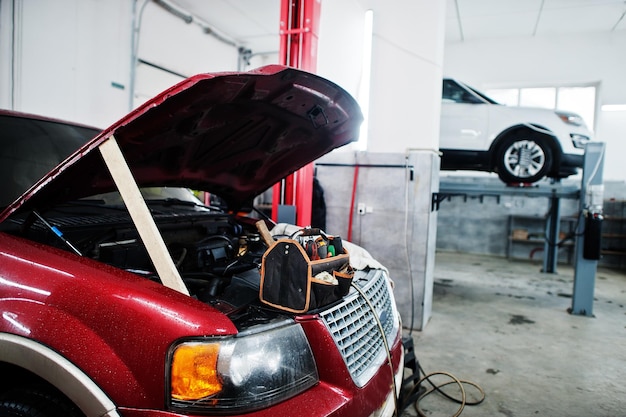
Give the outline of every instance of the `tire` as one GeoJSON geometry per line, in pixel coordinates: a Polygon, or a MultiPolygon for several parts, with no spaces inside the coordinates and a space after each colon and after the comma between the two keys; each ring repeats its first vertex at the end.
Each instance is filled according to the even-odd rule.
{"type": "Polygon", "coordinates": [[[551,149],[544,140],[521,136],[517,136],[506,139],[499,148],[496,155],[496,162],[497,172],[501,180],[506,183],[533,183],[545,177],[551,169],[553,158],[551,149]]]}
{"type": "Polygon", "coordinates": [[[61,395],[41,387],[39,388],[17,388],[3,393],[0,397],[0,417],[84,417],[77,407],[61,395]]]}

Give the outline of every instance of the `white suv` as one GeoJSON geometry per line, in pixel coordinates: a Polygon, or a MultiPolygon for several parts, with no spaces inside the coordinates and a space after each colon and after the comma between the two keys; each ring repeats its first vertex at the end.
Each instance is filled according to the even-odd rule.
{"type": "Polygon", "coordinates": [[[496,172],[505,183],[533,183],[545,177],[563,178],[576,173],[578,168],[582,167],[585,144],[591,139],[592,135],[579,115],[572,113],[539,108],[509,107],[499,104],[478,91],[454,79],[444,78],[443,85],[440,136],[440,149],[442,153],[442,170],[460,170],[464,169],[496,172]]]}

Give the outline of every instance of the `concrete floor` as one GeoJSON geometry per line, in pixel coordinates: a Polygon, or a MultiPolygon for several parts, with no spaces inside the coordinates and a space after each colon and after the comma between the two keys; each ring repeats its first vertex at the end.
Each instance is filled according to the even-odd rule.
{"type": "MultiPolygon", "coordinates": [[[[566,312],[571,305],[574,271],[570,266],[558,265],[558,274],[544,274],[540,272],[541,264],[525,261],[509,261],[503,258],[439,252],[436,256],[433,315],[423,332],[412,332],[419,362],[426,372],[444,371],[479,384],[487,394],[483,404],[464,408],[461,416],[548,416],[553,417],[600,416],[626,416],[626,272],[599,268],[596,278],[594,317],[574,316],[566,312]]],[[[419,404],[427,416],[452,416],[459,406],[433,393],[419,404]]],[[[418,415],[410,406],[403,412],[402,417],[418,415]]],[[[474,397],[475,393],[468,388],[468,397],[474,397]]]]}

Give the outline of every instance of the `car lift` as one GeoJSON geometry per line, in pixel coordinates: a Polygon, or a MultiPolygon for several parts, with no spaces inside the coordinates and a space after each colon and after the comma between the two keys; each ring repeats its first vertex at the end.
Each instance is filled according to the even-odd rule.
{"type": "Polygon", "coordinates": [[[440,181],[440,191],[432,195],[432,210],[438,210],[442,202],[455,196],[470,197],[478,197],[482,203],[483,197],[495,197],[499,203],[500,196],[509,195],[534,198],[541,197],[550,199],[550,208],[546,222],[546,239],[544,247],[543,273],[555,273],[558,257],[558,246],[553,242],[558,242],[560,223],[560,199],[577,199],[581,202],[579,215],[585,220],[585,227],[583,231],[578,226],[575,238],[575,273],[572,306],[569,310],[572,314],[592,316],[595,281],[600,244],[600,229],[602,218],[603,167],[605,144],[601,142],[592,142],[586,145],[583,168],[583,174],[580,186],[567,186],[557,183],[546,186],[512,186],[504,184],[491,184],[457,183],[444,180],[440,181]]]}
{"type": "MultiPolygon", "coordinates": [[[[280,64],[312,72],[316,72],[316,62],[321,4],[320,0],[281,0],[279,36],[280,34],[280,43],[279,54],[280,64]]],[[[312,211],[313,181],[314,165],[310,163],[273,186],[272,203],[272,219],[276,222],[285,222],[304,226],[311,225],[312,211]]]]}
{"type": "Polygon", "coordinates": [[[558,246],[549,242],[558,242],[560,221],[560,199],[579,199],[580,189],[576,186],[566,186],[556,183],[545,186],[511,186],[503,183],[489,184],[448,182],[444,180],[440,182],[440,191],[432,195],[432,210],[439,210],[440,203],[455,196],[472,197],[478,197],[482,203],[484,197],[495,197],[499,203],[501,196],[508,195],[522,197],[536,198],[541,197],[550,199],[551,204],[546,223],[546,241],[544,245],[544,262],[542,271],[548,273],[556,273],[556,267],[558,255],[558,246]]]}
{"type": "Polygon", "coordinates": [[[578,315],[593,316],[593,305],[596,273],[598,260],[600,256],[602,212],[603,198],[603,178],[604,158],[606,146],[601,142],[593,142],[586,145],[582,179],[581,186],[580,213],[585,216],[585,232],[578,234],[575,247],[575,272],[572,305],[569,312],[578,315]]]}

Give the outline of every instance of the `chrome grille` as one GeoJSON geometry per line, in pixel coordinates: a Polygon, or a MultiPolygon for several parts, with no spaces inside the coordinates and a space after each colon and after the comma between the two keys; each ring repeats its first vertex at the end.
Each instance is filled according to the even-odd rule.
{"type": "MultiPolygon", "coordinates": [[[[386,358],[384,344],[375,318],[368,304],[356,290],[352,289],[350,294],[346,297],[344,302],[320,313],[321,318],[326,325],[336,344],[356,384],[360,387],[365,385],[386,358]]],[[[389,343],[393,342],[399,326],[393,295],[385,273],[380,270],[372,270],[367,273],[358,271],[355,276],[354,281],[364,293],[376,311],[389,343]]]]}

